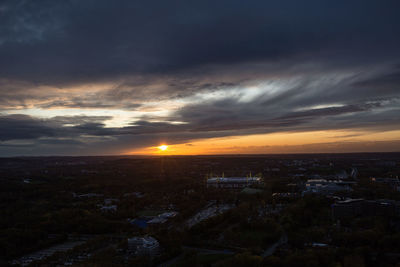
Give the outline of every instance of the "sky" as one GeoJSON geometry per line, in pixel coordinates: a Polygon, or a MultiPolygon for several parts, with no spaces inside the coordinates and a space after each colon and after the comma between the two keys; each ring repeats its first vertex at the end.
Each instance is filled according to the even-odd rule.
{"type": "Polygon", "coordinates": [[[400,0],[343,0],[209,1],[176,1],[34,0],[2,0],[0,4],[0,156],[79,155],[160,155],[304,153],[381,152],[400,151],[400,0]],[[169,149],[159,150],[159,145],[167,145],[169,149]]]}

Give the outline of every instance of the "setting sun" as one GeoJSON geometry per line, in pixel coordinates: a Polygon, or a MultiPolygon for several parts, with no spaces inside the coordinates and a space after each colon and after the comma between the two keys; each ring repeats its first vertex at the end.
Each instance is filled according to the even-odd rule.
{"type": "Polygon", "coordinates": [[[162,145],[157,148],[162,151],[166,151],[168,147],[167,145],[162,145]]]}

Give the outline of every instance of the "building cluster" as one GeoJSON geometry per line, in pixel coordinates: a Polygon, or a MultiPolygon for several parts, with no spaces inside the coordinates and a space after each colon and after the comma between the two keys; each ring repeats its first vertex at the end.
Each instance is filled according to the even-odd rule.
{"type": "Polygon", "coordinates": [[[352,218],[362,216],[380,216],[393,217],[400,216],[400,202],[392,200],[375,200],[353,199],[349,199],[342,201],[338,201],[332,205],[332,214],[334,219],[337,220],[348,218],[352,218]]]}
{"type": "Polygon", "coordinates": [[[392,189],[396,191],[400,191],[400,181],[398,177],[394,178],[377,178],[373,177],[372,176],[371,181],[377,183],[385,184],[392,188],[392,189]]]}
{"type": "Polygon", "coordinates": [[[328,195],[341,191],[352,191],[352,190],[351,186],[355,184],[357,182],[351,181],[336,180],[320,179],[309,179],[305,184],[305,188],[303,192],[302,193],[303,195],[308,194],[315,194],[328,195]]]}
{"type": "Polygon", "coordinates": [[[260,184],[261,182],[261,178],[259,177],[212,177],[214,178],[209,178],[207,181],[207,187],[223,188],[230,189],[239,189],[247,187],[251,185],[260,184]]]}

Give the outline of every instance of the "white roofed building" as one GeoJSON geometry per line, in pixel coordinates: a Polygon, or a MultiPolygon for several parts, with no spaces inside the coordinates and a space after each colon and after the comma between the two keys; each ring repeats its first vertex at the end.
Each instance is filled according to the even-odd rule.
{"type": "Polygon", "coordinates": [[[308,179],[305,185],[305,190],[303,191],[303,195],[306,194],[320,194],[327,195],[340,191],[352,191],[351,185],[355,184],[355,182],[350,182],[339,180],[314,179],[308,179]]]}

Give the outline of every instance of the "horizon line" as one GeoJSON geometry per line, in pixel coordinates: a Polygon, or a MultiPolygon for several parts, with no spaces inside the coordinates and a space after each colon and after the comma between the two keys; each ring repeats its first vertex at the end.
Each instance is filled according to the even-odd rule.
{"type": "Polygon", "coordinates": [[[187,157],[194,156],[265,156],[288,155],[331,155],[331,154],[335,155],[348,154],[346,155],[355,154],[393,154],[400,153],[400,151],[391,151],[385,152],[379,151],[381,152],[368,151],[370,152],[314,152],[292,153],[265,153],[247,154],[243,153],[235,154],[170,154],[162,155],[158,154],[152,155],[141,154],[133,155],[120,154],[90,155],[29,155],[7,156],[0,156],[0,159],[11,158],[35,158],[58,157],[70,157],[68,158],[77,157],[176,157],[174,156],[182,157],[189,156],[187,157]]]}

